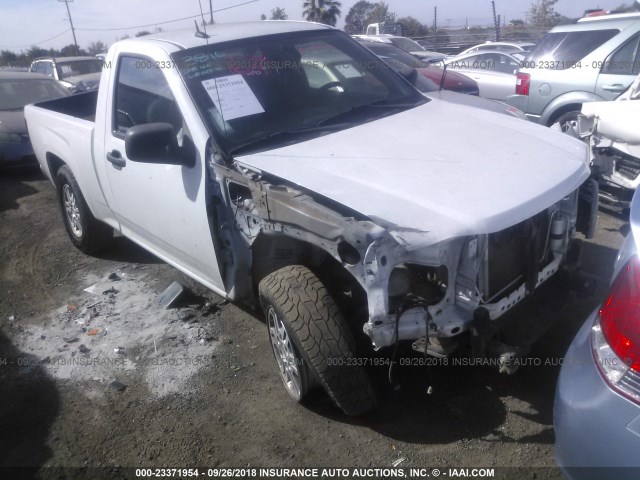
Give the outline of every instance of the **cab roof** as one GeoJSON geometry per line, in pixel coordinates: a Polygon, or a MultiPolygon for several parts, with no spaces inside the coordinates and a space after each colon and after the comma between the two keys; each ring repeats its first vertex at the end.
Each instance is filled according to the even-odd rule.
{"type": "MultiPolygon", "coordinates": [[[[133,39],[127,41],[154,41],[171,44],[181,49],[187,49],[212,44],[267,35],[296,32],[333,29],[334,28],[323,24],[300,21],[266,21],[215,24],[206,26],[207,38],[198,37],[195,25],[189,28],[166,32],[154,33],[133,39]]],[[[199,31],[205,34],[205,29],[199,24],[199,31]]]]}

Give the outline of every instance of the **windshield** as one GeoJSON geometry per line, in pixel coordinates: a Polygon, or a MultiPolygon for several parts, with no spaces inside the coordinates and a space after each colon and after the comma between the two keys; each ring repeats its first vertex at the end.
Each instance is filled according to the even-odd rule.
{"type": "Polygon", "coordinates": [[[102,71],[103,62],[98,59],[89,59],[85,60],[71,61],[66,62],[59,60],[56,61],[56,68],[60,79],[87,74],[98,73],[102,71]]]}
{"type": "Polygon", "coordinates": [[[420,45],[416,42],[412,40],[407,38],[400,37],[398,38],[391,38],[390,40],[392,44],[408,52],[417,51],[424,51],[425,49],[420,45]]]}
{"type": "Polygon", "coordinates": [[[55,99],[69,94],[66,89],[53,80],[44,78],[42,79],[4,79],[0,80],[0,110],[15,110],[23,108],[26,104],[35,103],[55,99]]]}
{"type": "Polygon", "coordinates": [[[228,152],[235,153],[239,150],[272,148],[360,124],[424,103],[425,99],[413,88],[377,57],[344,34],[336,31],[313,31],[264,36],[205,46],[173,53],[173,58],[201,114],[214,136],[228,152]]]}

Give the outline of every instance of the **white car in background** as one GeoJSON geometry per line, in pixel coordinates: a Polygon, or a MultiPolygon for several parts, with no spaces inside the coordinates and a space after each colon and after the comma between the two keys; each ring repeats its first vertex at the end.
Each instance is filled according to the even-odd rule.
{"type": "Polygon", "coordinates": [[[427,50],[417,42],[407,37],[396,36],[387,34],[382,34],[378,35],[354,35],[353,38],[375,42],[391,44],[419,58],[427,63],[433,63],[440,62],[447,58],[447,55],[442,53],[427,50]]]}
{"type": "Polygon", "coordinates": [[[463,51],[458,55],[464,55],[473,53],[496,52],[519,53],[525,55],[525,56],[535,48],[536,44],[531,42],[495,42],[487,41],[486,43],[477,45],[463,51]]]}
{"type": "Polygon", "coordinates": [[[522,62],[519,58],[509,54],[500,52],[485,52],[460,55],[446,59],[441,63],[448,68],[465,74],[477,82],[480,90],[480,96],[491,99],[504,101],[508,97],[514,94],[517,80],[516,73],[522,62]]]}

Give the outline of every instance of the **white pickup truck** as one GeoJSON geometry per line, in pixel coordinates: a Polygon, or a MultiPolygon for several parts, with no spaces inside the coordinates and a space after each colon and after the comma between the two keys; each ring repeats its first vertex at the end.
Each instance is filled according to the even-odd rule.
{"type": "Polygon", "coordinates": [[[424,96],[367,50],[342,32],[316,23],[264,21],[260,23],[216,25],[203,32],[191,30],[116,42],[109,51],[98,91],[26,107],[26,121],[41,168],[56,186],[67,231],[73,243],[87,254],[99,248],[116,230],[227,299],[263,307],[274,356],[288,394],[300,402],[313,387],[322,386],[345,414],[358,415],[376,406],[374,390],[356,348],[356,336],[368,336],[375,350],[409,340],[424,355],[445,356],[472,342],[475,355],[498,355],[505,347],[491,348],[496,321],[560,269],[579,221],[579,188],[589,175],[587,146],[578,140],[519,119],[424,96]]]}

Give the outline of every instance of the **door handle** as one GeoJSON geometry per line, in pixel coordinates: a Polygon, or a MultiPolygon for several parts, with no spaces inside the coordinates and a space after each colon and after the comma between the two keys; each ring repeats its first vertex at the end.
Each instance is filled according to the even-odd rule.
{"type": "Polygon", "coordinates": [[[110,162],[116,167],[118,168],[122,168],[126,166],[126,162],[124,158],[122,158],[120,152],[116,150],[113,150],[113,151],[106,154],[106,159],[110,162]]]}
{"type": "Polygon", "coordinates": [[[609,92],[622,92],[627,89],[624,85],[620,84],[612,84],[610,85],[606,85],[602,86],[602,89],[609,92]]]}

